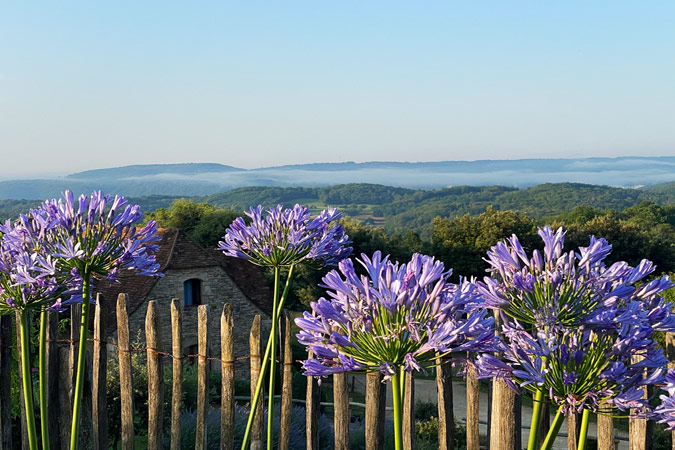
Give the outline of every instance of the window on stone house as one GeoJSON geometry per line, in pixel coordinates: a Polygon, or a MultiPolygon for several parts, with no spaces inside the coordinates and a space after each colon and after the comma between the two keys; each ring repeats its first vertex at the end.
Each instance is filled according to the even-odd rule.
{"type": "Polygon", "coordinates": [[[194,306],[202,304],[201,293],[201,280],[195,278],[193,279],[189,279],[184,282],[184,306],[194,306]]]}

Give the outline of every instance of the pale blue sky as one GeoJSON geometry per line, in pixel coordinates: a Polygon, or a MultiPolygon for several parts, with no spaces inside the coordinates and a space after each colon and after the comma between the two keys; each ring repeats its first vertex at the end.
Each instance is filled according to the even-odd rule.
{"type": "Polygon", "coordinates": [[[418,161],[675,154],[675,2],[572,1],[342,2],[98,2],[3,2],[0,18],[0,178],[39,172],[68,173],[91,168],[159,162],[215,162],[248,168],[309,162],[389,160],[418,161]]]}

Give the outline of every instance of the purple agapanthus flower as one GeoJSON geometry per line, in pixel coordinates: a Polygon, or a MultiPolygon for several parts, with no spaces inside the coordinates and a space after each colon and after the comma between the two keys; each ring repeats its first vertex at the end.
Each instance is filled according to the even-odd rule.
{"type": "Polygon", "coordinates": [[[669,395],[660,395],[661,404],[654,409],[653,417],[660,423],[666,424],[669,430],[675,430],[675,370],[671,368],[666,375],[665,380],[665,386],[662,387],[669,395]]]}
{"type": "Polygon", "coordinates": [[[66,191],[62,199],[45,201],[41,207],[51,225],[49,236],[52,253],[69,272],[83,276],[85,273],[94,278],[115,279],[120,270],[128,269],[145,276],[161,276],[155,254],[159,249],[157,243],[159,239],[156,222],[152,221],[141,227],[143,216],[138,205],[128,205],[126,199],[121,196],[110,197],[99,191],[93,192],[89,197],[82,195],[75,201],[72,191],[66,191]]]}
{"type": "Polygon", "coordinates": [[[423,370],[437,359],[438,355],[463,355],[457,360],[464,360],[467,353],[494,352],[499,341],[494,336],[494,318],[484,310],[477,307],[478,294],[473,284],[465,280],[458,285],[447,282],[450,271],[445,271],[443,264],[431,257],[417,254],[406,264],[392,263],[378,251],[370,258],[364,255],[358,260],[368,275],[358,276],[351,260],[339,262],[339,271],[333,270],[322,279],[329,298],[322,298],[311,304],[313,312],[296,319],[296,323],[302,330],[297,336],[300,343],[313,352],[314,358],[304,362],[305,375],[326,376],[334,373],[352,371],[381,372],[386,380],[402,369],[408,372],[423,370]]]}
{"type": "Polygon", "coordinates": [[[49,240],[53,225],[42,210],[34,209],[23,215],[13,223],[7,221],[0,229],[0,314],[7,314],[17,310],[36,310],[61,311],[72,299],[72,295],[78,291],[79,282],[68,273],[63,273],[58,269],[56,260],[50,253],[51,246],[49,240]]]}
{"type": "Polygon", "coordinates": [[[298,205],[291,209],[285,209],[280,205],[263,213],[262,207],[252,208],[246,214],[252,221],[248,226],[242,217],[238,218],[231,224],[218,248],[229,256],[245,259],[260,266],[277,267],[291,266],[304,261],[317,261],[324,265],[335,264],[351,254],[350,242],[342,226],[337,223],[342,215],[335,209],[324,210],[317,217],[311,218],[308,208],[298,205]]]}
{"type": "Polygon", "coordinates": [[[506,378],[511,386],[536,392],[543,390],[551,401],[561,407],[563,412],[631,410],[634,415],[647,416],[650,404],[643,394],[642,386],[663,383],[667,361],[655,340],[655,331],[675,331],[675,316],[672,304],[663,299],[662,292],[673,286],[667,276],[635,287],[637,283],[653,272],[654,265],[645,259],[635,268],[622,261],[607,267],[604,262],[612,247],[603,239],[592,237],[588,246],[579,248],[578,252],[563,252],[565,231],[544,227],[538,231],[544,242],[544,251],[534,250],[531,257],[527,255],[515,235],[491,248],[487,258],[493,275],[476,284],[488,306],[499,311],[502,319],[503,358],[502,365],[510,368],[499,367],[492,356],[479,358],[476,368],[480,377],[506,378]]]}

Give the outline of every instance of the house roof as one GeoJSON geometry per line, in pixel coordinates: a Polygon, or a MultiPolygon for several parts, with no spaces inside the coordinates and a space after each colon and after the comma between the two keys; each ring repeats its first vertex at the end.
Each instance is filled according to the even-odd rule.
{"type": "MultiPolygon", "coordinates": [[[[247,298],[265,313],[271,315],[273,298],[267,280],[261,268],[241,259],[225,256],[221,251],[214,249],[204,249],[181,230],[173,229],[160,229],[159,251],[155,254],[162,273],[173,269],[187,269],[212,267],[216,266],[222,268],[247,298]]],[[[116,301],[119,293],[127,293],[129,297],[128,314],[132,315],[146,300],[152,289],[158,281],[159,277],[136,276],[133,272],[124,270],[120,273],[118,282],[112,282],[104,280],[98,281],[94,289],[94,294],[101,294],[106,307],[104,313],[104,319],[106,334],[113,332],[116,328],[116,301]]]]}

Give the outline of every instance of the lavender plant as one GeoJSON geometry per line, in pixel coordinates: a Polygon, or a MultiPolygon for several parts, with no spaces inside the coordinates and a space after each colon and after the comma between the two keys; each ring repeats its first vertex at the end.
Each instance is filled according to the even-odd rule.
{"type": "Polygon", "coordinates": [[[77,449],[83,384],[85,353],[88,336],[89,308],[91,301],[91,283],[97,279],[116,280],[121,270],[126,269],[134,271],[139,275],[152,276],[161,276],[154,254],[158,249],[157,243],[158,239],[156,222],[152,221],[140,228],[136,227],[142,222],[143,216],[138,205],[128,205],[126,199],[120,196],[110,197],[97,190],[89,196],[81,195],[76,202],[72,192],[66,190],[62,199],[46,201],[41,206],[45,219],[51,224],[48,240],[52,254],[62,272],[71,274],[81,284],[82,317],[80,327],[80,339],[72,421],[70,449],[77,449]]]}
{"type": "Polygon", "coordinates": [[[655,331],[675,331],[675,317],[671,311],[672,305],[664,300],[660,293],[673,286],[666,276],[638,287],[634,285],[654,271],[654,265],[645,259],[635,268],[622,261],[608,267],[603,262],[612,249],[606,240],[591,237],[589,247],[581,247],[578,252],[563,252],[564,230],[545,227],[538,231],[544,243],[543,253],[536,249],[529,258],[515,235],[491,248],[487,259],[494,275],[477,284],[486,305],[499,311],[502,322],[503,361],[492,355],[484,355],[477,361],[478,376],[503,378],[516,392],[524,389],[533,393],[534,403],[528,450],[535,450],[542,403],[551,402],[559,408],[541,449],[550,449],[566,413],[582,413],[582,428],[579,449],[584,449],[590,412],[611,413],[632,410],[633,415],[649,415],[649,403],[643,396],[642,386],[663,383],[667,360],[653,338],[655,331]]]}
{"type": "Polygon", "coordinates": [[[264,215],[262,207],[252,208],[246,214],[250,219],[250,224],[246,224],[243,218],[237,218],[226,231],[225,235],[218,248],[229,256],[245,259],[257,265],[274,269],[274,298],[272,312],[272,328],[263,359],[259,380],[256,387],[242,446],[243,450],[248,446],[252,424],[267,369],[270,365],[268,420],[267,430],[268,436],[268,449],[272,448],[275,373],[276,369],[274,362],[277,351],[277,337],[279,326],[279,317],[289,290],[295,266],[303,263],[315,265],[332,265],[347,257],[351,252],[350,242],[342,226],[337,223],[341,216],[335,209],[324,210],[315,218],[311,217],[308,208],[298,205],[291,209],[284,209],[282,205],[269,209],[264,215]],[[288,273],[283,291],[280,296],[280,274],[282,268],[288,268],[288,273]]]}
{"type": "Polygon", "coordinates": [[[405,374],[424,370],[441,357],[450,356],[457,362],[464,362],[467,352],[472,355],[495,350],[498,343],[493,327],[494,319],[478,304],[479,297],[474,285],[465,280],[458,285],[446,281],[452,271],[445,271],[443,264],[428,256],[417,254],[406,264],[392,263],[378,251],[370,258],[364,255],[358,261],[365,269],[367,275],[358,277],[351,259],[339,262],[339,272],[334,270],[322,278],[330,299],[322,298],[310,305],[313,311],[294,321],[302,330],[297,336],[300,343],[312,351],[314,357],[305,361],[303,365],[305,375],[320,377],[342,372],[381,372],[386,380],[391,380],[393,389],[395,440],[396,449],[402,449],[402,406],[405,374]]]}

